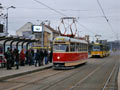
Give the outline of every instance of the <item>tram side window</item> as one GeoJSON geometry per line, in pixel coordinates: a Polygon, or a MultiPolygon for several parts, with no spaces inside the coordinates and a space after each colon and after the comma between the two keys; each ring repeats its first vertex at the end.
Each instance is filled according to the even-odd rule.
{"type": "Polygon", "coordinates": [[[81,44],[81,51],[83,51],[83,44],[81,44]]]}
{"type": "Polygon", "coordinates": [[[88,44],[86,44],[86,51],[88,51],[88,44]]]}
{"type": "Polygon", "coordinates": [[[73,52],[75,51],[75,43],[71,43],[70,47],[70,51],[73,52]]]}
{"type": "Polygon", "coordinates": [[[78,51],[81,51],[81,44],[79,43],[78,47],[78,51]]]}
{"type": "Polygon", "coordinates": [[[85,51],[89,51],[86,49],[88,49],[88,45],[86,44],[85,43],[86,48],[85,51]]]}
{"type": "Polygon", "coordinates": [[[84,46],[82,48],[84,49],[81,51],[85,51],[85,44],[81,44],[84,46]]]}
{"type": "Polygon", "coordinates": [[[86,51],[86,44],[82,44],[84,45],[84,51],[86,51]]]}
{"type": "Polygon", "coordinates": [[[81,47],[81,51],[87,51],[87,44],[83,44],[82,42],[81,47]]]}
{"type": "Polygon", "coordinates": [[[81,42],[81,51],[83,51],[83,44],[81,42]]]}
{"type": "Polygon", "coordinates": [[[83,51],[85,51],[85,44],[83,44],[83,51]]]}
{"type": "Polygon", "coordinates": [[[80,51],[82,51],[82,43],[80,43],[80,51]]]}
{"type": "Polygon", "coordinates": [[[86,44],[84,44],[84,51],[86,51],[86,44]]]}
{"type": "Polygon", "coordinates": [[[74,51],[79,51],[79,43],[75,43],[77,44],[74,46],[76,46],[76,50],[74,51]]]}

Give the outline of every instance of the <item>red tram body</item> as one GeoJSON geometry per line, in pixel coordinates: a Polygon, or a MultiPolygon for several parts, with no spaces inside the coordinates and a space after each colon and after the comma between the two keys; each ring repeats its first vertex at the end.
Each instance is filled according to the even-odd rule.
{"type": "Polygon", "coordinates": [[[88,54],[88,44],[85,40],[81,40],[73,38],[62,36],[58,36],[60,37],[55,38],[53,44],[53,66],[54,68],[61,67],[72,67],[77,65],[82,64],[87,62],[88,54]]]}

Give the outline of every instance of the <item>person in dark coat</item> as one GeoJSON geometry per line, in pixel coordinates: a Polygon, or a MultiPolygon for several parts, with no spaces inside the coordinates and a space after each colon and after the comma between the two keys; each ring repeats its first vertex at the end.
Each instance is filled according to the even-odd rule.
{"type": "Polygon", "coordinates": [[[32,65],[34,65],[34,51],[35,50],[31,49],[32,59],[32,65]]]}
{"type": "Polygon", "coordinates": [[[44,54],[41,48],[40,50],[40,64],[43,65],[44,54]]]}
{"type": "Polygon", "coordinates": [[[29,49],[28,54],[28,61],[30,67],[32,64],[32,56],[31,49],[29,49]]]}
{"type": "Polygon", "coordinates": [[[45,64],[48,64],[48,53],[46,49],[44,52],[45,60],[45,64]]]}
{"type": "Polygon", "coordinates": [[[7,49],[7,52],[5,52],[5,57],[7,61],[7,70],[12,69],[11,66],[11,54],[9,46],[7,49]]]}
{"type": "Polygon", "coordinates": [[[36,62],[35,63],[35,67],[37,67],[37,63],[40,67],[40,52],[41,51],[37,50],[35,58],[36,62]]]}
{"type": "Polygon", "coordinates": [[[14,67],[15,58],[14,57],[14,51],[10,48],[11,57],[11,61],[10,64],[11,62],[11,67],[14,67]]]}
{"type": "Polygon", "coordinates": [[[17,49],[16,48],[14,52],[15,54],[15,59],[16,65],[16,69],[19,69],[19,50],[17,49]]]}

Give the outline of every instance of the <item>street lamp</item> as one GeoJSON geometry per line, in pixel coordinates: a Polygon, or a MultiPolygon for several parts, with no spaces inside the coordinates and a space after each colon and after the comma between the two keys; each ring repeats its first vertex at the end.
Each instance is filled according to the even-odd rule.
{"type": "Polygon", "coordinates": [[[11,8],[15,9],[17,7],[11,6],[5,9],[7,10],[6,17],[6,35],[8,35],[8,10],[11,8]]]}

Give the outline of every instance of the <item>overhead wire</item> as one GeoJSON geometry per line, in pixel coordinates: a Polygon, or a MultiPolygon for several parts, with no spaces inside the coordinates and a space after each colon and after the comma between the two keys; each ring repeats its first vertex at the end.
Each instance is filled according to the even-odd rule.
{"type": "MultiPolygon", "coordinates": [[[[36,2],[44,6],[57,13],[63,16],[68,16],[66,15],[65,14],[61,12],[56,9],[52,8],[49,6],[38,0],[33,0],[36,2]]],[[[113,33],[114,32],[115,33],[112,26],[109,21],[109,20],[105,14],[104,10],[103,10],[102,6],[99,1],[100,0],[97,0],[99,6],[104,16],[100,16],[103,17],[104,17],[109,25],[113,33]]],[[[86,28],[84,29],[94,34],[97,34],[93,32],[83,25],[78,23],[78,24],[84,28],[86,28]]],[[[63,11],[67,10],[76,11],[88,11],[86,10],[79,10],[65,9],[60,9],[63,11]]],[[[44,9],[46,8],[42,8],[40,9],[44,9]]],[[[92,18],[94,18],[93,16],[92,18]]],[[[96,16],[95,18],[97,18],[96,16]]],[[[37,9],[37,8],[36,7],[36,9],[37,9]]],[[[38,9],[39,9],[39,8],[38,7],[38,9]]]]}
{"type": "Polygon", "coordinates": [[[109,21],[109,20],[106,15],[104,11],[100,2],[98,1],[100,0],[97,0],[97,2],[103,14],[105,19],[106,19],[106,21],[111,29],[111,30],[115,35],[116,37],[116,35],[115,31],[114,31],[112,26],[110,22],[109,21]]]}
{"type": "MultiPolygon", "coordinates": [[[[93,34],[94,35],[99,35],[99,34],[94,32],[90,29],[85,26],[86,25],[81,24],[78,22],[77,22],[79,26],[85,28],[85,30],[93,34]]],[[[105,37],[111,37],[109,36],[101,35],[105,37]]],[[[89,36],[92,37],[96,37],[94,36],[89,36]]],[[[79,30],[78,29],[78,31],[79,31],[79,30]]]]}
{"type": "Polygon", "coordinates": [[[85,28],[86,31],[91,32],[91,33],[96,35],[98,33],[95,33],[91,30],[87,28],[87,27],[82,24],[81,24],[78,22],[77,22],[79,26],[85,28]]]}
{"type": "MultiPolygon", "coordinates": [[[[60,8],[62,9],[56,9],[54,10],[66,11],[98,11],[96,10],[86,10],[74,9],[64,9],[60,8]]],[[[40,8],[28,7],[17,7],[15,8],[24,9],[41,9],[46,10],[44,9],[48,10],[50,8],[46,7],[48,8],[40,8]]]]}
{"type": "MultiPolygon", "coordinates": [[[[55,11],[56,12],[59,13],[60,15],[62,15],[62,16],[68,16],[58,11],[57,10],[50,7],[47,5],[37,0],[34,0],[36,2],[48,8],[51,10],[55,11]]],[[[84,25],[81,25],[82,27],[86,28],[89,31],[87,28],[87,27],[84,26],[84,25]]],[[[93,33],[92,31],[90,31],[91,32],[93,33]]],[[[79,25],[80,25],[80,24],[79,25]]]]}
{"type": "Polygon", "coordinates": [[[63,12],[58,11],[55,9],[54,9],[47,5],[42,2],[41,2],[37,0],[33,0],[36,2],[44,6],[57,13],[63,16],[68,16],[62,13],[63,12]]]}

